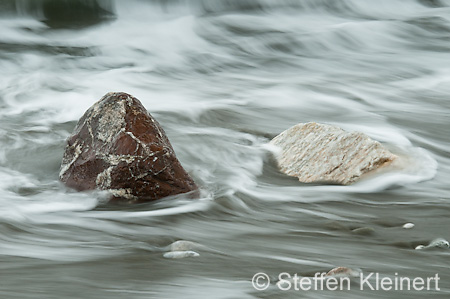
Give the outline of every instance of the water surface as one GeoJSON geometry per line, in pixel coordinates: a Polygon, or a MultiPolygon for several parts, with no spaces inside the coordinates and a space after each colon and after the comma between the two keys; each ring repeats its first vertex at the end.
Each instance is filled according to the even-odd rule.
{"type": "Polygon", "coordinates": [[[416,297],[447,298],[450,292],[449,250],[418,251],[413,248],[437,238],[449,239],[450,114],[450,1],[328,1],[324,0],[280,1],[261,0],[247,1],[132,1],[29,1],[0,1],[0,258],[1,298],[334,298],[341,295],[351,298],[407,298],[416,297]],[[136,96],[163,126],[182,164],[203,190],[202,198],[194,200],[181,196],[144,205],[112,207],[104,204],[101,193],[73,193],[57,180],[65,141],[84,111],[108,91],[124,91],[136,96]],[[296,123],[313,121],[321,122],[363,132],[385,144],[394,151],[412,157],[407,169],[349,186],[304,185],[277,172],[267,147],[268,140],[296,123]],[[357,284],[342,295],[331,291],[281,292],[274,283],[265,291],[255,291],[250,280],[256,272],[266,272],[274,281],[281,271],[306,276],[340,266],[346,266],[391,277],[396,273],[408,277],[441,275],[440,291],[404,292],[360,291],[357,284]],[[199,251],[200,257],[172,260],[163,258],[162,248],[179,239],[201,243],[216,251],[199,251]],[[411,230],[401,228],[407,221],[416,224],[411,230]]]}

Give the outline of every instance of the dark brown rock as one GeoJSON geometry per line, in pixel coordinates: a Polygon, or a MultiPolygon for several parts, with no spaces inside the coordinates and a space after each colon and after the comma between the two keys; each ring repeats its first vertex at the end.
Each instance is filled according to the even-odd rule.
{"type": "Polygon", "coordinates": [[[72,135],[68,138],[61,167],[60,178],[67,186],[80,191],[96,189],[109,190],[114,198],[132,201],[149,201],[158,199],[168,196],[197,190],[197,186],[180,164],[170,143],[159,123],[148,113],[139,100],[128,94],[119,92],[107,94],[90,108],[86,112],[79,121],[72,135]]]}

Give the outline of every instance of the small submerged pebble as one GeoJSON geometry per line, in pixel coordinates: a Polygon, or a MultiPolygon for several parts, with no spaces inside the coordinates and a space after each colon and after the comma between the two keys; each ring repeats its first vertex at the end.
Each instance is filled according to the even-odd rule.
{"type": "Polygon", "coordinates": [[[351,230],[353,231],[351,232],[358,235],[366,236],[370,236],[374,234],[375,234],[375,230],[373,228],[369,227],[362,227],[351,230]]]}
{"type": "Polygon", "coordinates": [[[188,250],[186,251],[176,251],[166,252],[163,256],[164,258],[177,259],[191,257],[196,257],[200,256],[200,254],[194,251],[188,250]]]}
{"type": "Polygon", "coordinates": [[[450,248],[450,245],[448,241],[442,238],[438,238],[430,242],[430,244],[426,247],[435,248],[442,248],[446,249],[450,248]]]}
{"type": "Polygon", "coordinates": [[[227,253],[217,250],[195,242],[183,240],[179,240],[172,243],[167,246],[161,248],[161,251],[168,251],[164,255],[164,257],[169,258],[176,258],[195,257],[200,255],[196,251],[198,250],[206,252],[218,254],[223,255],[228,255],[227,253]]]}
{"type": "MultiPolygon", "coordinates": [[[[332,269],[326,273],[324,272],[316,272],[314,276],[308,275],[310,276],[300,276],[299,279],[305,279],[311,283],[311,281],[317,281],[315,280],[325,281],[331,279],[335,279],[343,277],[351,279],[356,278],[361,276],[362,270],[360,269],[354,269],[346,267],[337,267],[332,269]]],[[[286,288],[286,283],[296,284],[295,279],[299,278],[288,277],[287,279],[285,278],[281,279],[280,277],[277,282],[277,279],[278,278],[270,278],[271,281],[276,281],[276,285],[281,289],[286,288]]]]}
{"type": "Polygon", "coordinates": [[[188,251],[194,249],[201,248],[202,246],[201,244],[189,241],[182,240],[178,240],[169,245],[170,251],[188,251]]]}
{"type": "Polygon", "coordinates": [[[412,229],[415,225],[416,224],[410,223],[405,223],[403,226],[404,229],[412,229]]]}
{"type": "Polygon", "coordinates": [[[430,242],[430,244],[426,245],[419,245],[415,248],[416,250],[427,249],[436,248],[449,249],[450,247],[450,243],[446,240],[442,238],[438,238],[430,242]]]}
{"type": "Polygon", "coordinates": [[[353,277],[357,277],[360,275],[360,271],[346,267],[336,267],[329,271],[325,276],[340,276],[353,277]]]}
{"type": "Polygon", "coordinates": [[[204,246],[198,243],[182,240],[178,240],[167,246],[163,248],[169,252],[164,253],[164,258],[177,259],[191,257],[198,257],[200,254],[192,249],[196,249],[203,248],[204,246]]]}

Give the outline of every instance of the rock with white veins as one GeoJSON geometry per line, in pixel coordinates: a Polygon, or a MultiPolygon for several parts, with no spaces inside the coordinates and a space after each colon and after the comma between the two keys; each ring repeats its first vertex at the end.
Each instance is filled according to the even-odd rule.
{"type": "Polygon", "coordinates": [[[301,183],[326,183],[348,185],[354,183],[365,174],[387,166],[398,157],[391,153],[378,142],[359,132],[347,132],[335,126],[315,123],[306,123],[293,126],[272,139],[270,143],[278,149],[275,154],[280,170],[287,175],[297,177],[301,183]]]}
{"type": "Polygon", "coordinates": [[[90,108],[86,112],[79,121],[73,133],[68,139],[61,167],[60,178],[66,185],[79,191],[97,189],[110,191],[113,198],[131,201],[147,201],[154,200],[168,196],[197,190],[197,186],[180,164],[170,143],[159,123],[152,117],[137,99],[126,93],[117,92],[107,94],[90,108]]]}

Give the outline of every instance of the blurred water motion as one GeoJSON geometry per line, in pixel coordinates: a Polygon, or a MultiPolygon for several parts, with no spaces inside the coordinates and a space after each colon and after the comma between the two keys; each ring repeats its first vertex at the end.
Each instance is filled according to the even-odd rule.
{"type": "MultiPolygon", "coordinates": [[[[6,298],[124,298],[232,298],[279,297],[282,291],[255,292],[249,280],[260,270],[276,277],[280,271],[305,275],[342,266],[388,275],[423,276],[441,275],[440,292],[421,292],[442,298],[450,292],[450,272],[446,266],[449,250],[414,251],[415,247],[438,238],[450,239],[448,228],[449,205],[450,139],[450,68],[449,59],[450,1],[330,1],[326,0],[182,1],[69,1],[65,0],[0,1],[0,207],[0,296],[6,298]],[[76,193],[65,189],[57,180],[65,140],[84,111],[108,91],[125,91],[139,98],[165,129],[182,164],[202,187],[204,196],[198,200],[180,197],[145,205],[112,207],[104,204],[101,193],[76,193]],[[279,174],[268,152],[266,143],[275,135],[298,122],[322,122],[365,133],[412,159],[407,169],[350,186],[305,185],[279,174]],[[164,259],[162,249],[177,240],[187,240],[214,249],[199,253],[200,257],[175,260],[164,259]],[[401,227],[411,221],[415,228],[406,230],[401,227]]],[[[345,295],[360,297],[411,298],[408,292],[385,292],[365,293],[355,288],[345,295]]],[[[310,298],[335,296],[330,292],[300,294],[310,298]]],[[[282,294],[297,299],[298,292],[282,294]]]]}

